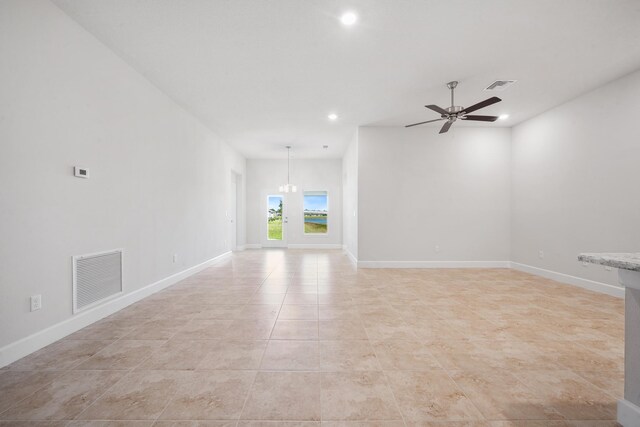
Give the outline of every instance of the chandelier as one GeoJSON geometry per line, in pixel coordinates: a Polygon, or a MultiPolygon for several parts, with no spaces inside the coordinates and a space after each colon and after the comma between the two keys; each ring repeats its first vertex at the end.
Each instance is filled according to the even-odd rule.
{"type": "Polygon", "coordinates": [[[279,186],[279,192],[289,193],[290,192],[294,193],[297,192],[297,187],[294,185],[290,184],[289,179],[290,181],[290,152],[291,146],[286,146],[286,147],[288,151],[287,158],[287,183],[284,185],[279,186]]]}

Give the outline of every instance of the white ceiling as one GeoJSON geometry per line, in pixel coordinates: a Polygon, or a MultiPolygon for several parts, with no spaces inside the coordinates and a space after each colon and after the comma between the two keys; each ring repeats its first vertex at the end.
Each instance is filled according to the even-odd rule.
{"type": "Polygon", "coordinates": [[[490,126],[511,126],[615,78],[640,68],[640,1],[636,0],[321,0],[53,0],[64,11],[146,77],[249,158],[287,157],[284,145],[293,145],[292,157],[340,157],[358,125],[402,125],[438,117],[422,106],[432,103],[447,106],[450,98],[444,83],[454,79],[460,80],[456,104],[466,106],[497,94],[503,101],[477,114],[510,113],[510,119],[490,126]],[[497,79],[518,79],[517,83],[504,92],[491,93],[481,90],[497,79]],[[360,22],[347,29],[337,19],[344,10],[356,10],[360,22]],[[328,122],[327,113],[339,113],[339,121],[328,122]]]}

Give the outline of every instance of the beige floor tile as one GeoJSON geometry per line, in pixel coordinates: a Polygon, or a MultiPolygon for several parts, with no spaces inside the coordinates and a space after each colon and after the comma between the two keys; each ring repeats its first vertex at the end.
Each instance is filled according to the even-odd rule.
{"type": "Polygon", "coordinates": [[[439,370],[431,370],[422,372],[404,371],[385,371],[389,383],[404,417],[405,421],[440,421],[453,420],[462,421],[467,420],[471,421],[484,420],[483,416],[457,385],[453,381],[446,372],[439,370]]]}
{"type": "Polygon", "coordinates": [[[321,414],[332,413],[332,419],[322,418],[322,426],[395,427],[403,424],[401,418],[374,420],[386,406],[400,409],[408,426],[469,427],[614,427],[615,401],[623,392],[624,301],[509,269],[357,269],[341,250],[267,250],[241,251],[176,284],[0,370],[0,418],[15,412],[26,419],[0,422],[0,426],[45,425],[58,422],[39,419],[64,417],[81,410],[78,421],[71,426],[149,426],[172,401],[172,418],[156,425],[191,427],[235,426],[237,420],[214,417],[242,418],[241,426],[319,426],[321,414]],[[103,381],[71,381],[66,375],[108,377],[103,381]],[[551,418],[558,415],[566,420],[503,420],[507,418],[551,418]],[[322,375],[333,392],[321,391],[322,375]],[[107,388],[110,374],[121,380],[107,388]],[[226,390],[238,390],[238,399],[230,398],[226,390]],[[321,397],[331,401],[321,408],[321,397]],[[246,385],[245,375],[254,375],[246,385]]]}
{"type": "Polygon", "coordinates": [[[124,339],[115,342],[93,356],[85,362],[77,366],[75,369],[82,370],[115,370],[120,369],[125,370],[134,368],[144,361],[152,353],[158,350],[167,341],[155,340],[125,340],[124,339]]]}
{"type": "Polygon", "coordinates": [[[307,372],[259,372],[248,398],[240,418],[251,420],[277,420],[320,421],[320,374],[307,372]]]}
{"type": "Polygon", "coordinates": [[[318,320],[318,305],[283,305],[278,317],[278,319],[283,320],[318,320]]]}
{"type": "Polygon", "coordinates": [[[158,418],[165,407],[176,391],[181,377],[193,373],[186,371],[132,371],[117,384],[111,388],[76,418],[80,420],[152,420],[158,418]]]}
{"type": "Polygon", "coordinates": [[[362,372],[344,372],[322,373],[322,420],[398,420],[402,419],[392,394],[381,371],[364,371],[362,372]]]}
{"type": "Polygon", "coordinates": [[[79,340],[114,340],[119,339],[133,331],[138,325],[134,322],[130,322],[116,321],[104,319],[82,329],[68,336],[64,339],[79,340]]]}
{"type": "Polygon", "coordinates": [[[84,420],[82,421],[72,421],[67,424],[66,423],[66,427],[150,427],[156,424],[152,421],[129,420],[125,421],[112,421],[96,420],[90,421],[84,420]]]}
{"type": "Polygon", "coordinates": [[[425,320],[417,318],[418,319],[408,319],[407,321],[410,325],[414,333],[418,339],[429,341],[433,341],[445,339],[450,340],[460,340],[467,339],[468,335],[454,327],[448,320],[432,319],[425,320]]]}
{"type": "Polygon", "coordinates": [[[347,307],[355,305],[356,301],[354,299],[352,294],[344,292],[323,292],[318,294],[318,304],[323,305],[345,306],[347,307]]]}
{"type": "Polygon", "coordinates": [[[621,427],[616,421],[593,421],[595,420],[587,421],[574,420],[560,421],[540,421],[512,420],[510,421],[495,421],[490,423],[491,427],[621,427]]]}
{"type": "Polygon", "coordinates": [[[234,318],[239,319],[260,319],[275,320],[278,316],[281,306],[280,304],[248,304],[242,308],[239,312],[235,314],[234,318]]]}
{"type": "Polygon", "coordinates": [[[351,306],[337,305],[319,305],[319,320],[343,320],[360,321],[361,319],[358,311],[351,306]]]}
{"type": "Polygon", "coordinates": [[[190,341],[188,340],[172,340],[167,342],[149,355],[141,364],[137,366],[137,369],[150,370],[195,370],[205,356],[207,351],[207,341],[197,340],[190,341]]]}
{"type": "Polygon", "coordinates": [[[286,294],[290,284],[282,283],[264,283],[256,292],[256,294],[286,294]]]}
{"type": "Polygon", "coordinates": [[[237,423],[235,420],[220,420],[212,421],[210,420],[206,421],[200,420],[196,421],[174,420],[162,420],[156,421],[153,425],[153,427],[236,427],[237,423]]]}
{"type": "Polygon", "coordinates": [[[227,333],[229,328],[233,322],[230,320],[206,319],[193,319],[188,323],[173,337],[174,339],[193,340],[210,340],[223,338],[227,333]]]}
{"type": "Polygon", "coordinates": [[[120,371],[70,371],[58,377],[42,388],[1,414],[0,418],[7,420],[49,420],[72,419],[126,374],[120,371]]]}
{"type": "Polygon", "coordinates": [[[317,305],[318,301],[318,296],[314,293],[301,293],[291,292],[291,288],[284,299],[284,305],[317,305]]]}
{"type": "Polygon", "coordinates": [[[414,340],[418,339],[412,327],[399,318],[391,320],[363,320],[364,327],[368,337],[372,340],[414,340]]]}
{"type": "Polygon", "coordinates": [[[0,420],[0,426],[3,427],[66,427],[68,422],[69,421],[4,421],[0,420]]]}
{"type": "Polygon", "coordinates": [[[356,340],[361,339],[368,339],[367,334],[360,320],[321,320],[319,323],[320,340],[348,340],[352,339],[356,340]]]}
{"type": "Polygon", "coordinates": [[[616,404],[613,398],[579,376],[568,370],[552,370],[548,371],[518,371],[513,374],[531,389],[533,393],[568,419],[575,420],[614,420],[616,416],[616,404]]]}
{"type": "Polygon", "coordinates": [[[288,427],[320,427],[321,423],[314,421],[241,421],[237,423],[237,427],[277,427],[281,426],[288,427]]]}
{"type": "Polygon", "coordinates": [[[257,293],[250,298],[248,302],[249,304],[272,305],[276,304],[279,305],[283,303],[286,294],[275,294],[257,293]]]}
{"type": "Polygon", "coordinates": [[[619,357],[611,355],[607,357],[596,351],[593,351],[589,348],[597,348],[598,342],[591,342],[592,346],[588,347],[572,341],[556,341],[548,340],[546,341],[534,341],[529,343],[537,348],[537,350],[546,354],[551,362],[559,365],[563,367],[577,371],[613,371],[622,369],[624,361],[623,356],[619,357]]]}
{"type": "Polygon", "coordinates": [[[428,350],[425,344],[419,341],[395,340],[388,340],[386,341],[377,341],[373,342],[373,347],[382,369],[389,370],[409,370],[418,371],[442,368],[440,364],[432,354],[428,350]]]}
{"type": "Polygon", "coordinates": [[[284,340],[271,340],[268,344],[261,363],[260,370],[278,370],[293,371],[297,370],[310,371],[317,371],[319,368],[319,356],[318,341],[284,340]]]}
{"type": "Polygon", "coordinates": [[[407,422],[406,425],[408,427],[493,427],[492,423],[488,421],[423,421],[421,422],[407,422]]]}
{"type": "Polygon", "coordinates": [[[207,305],[195,312],[192,319],[200,319],[223,320],[227,320],[237,318],[237,315],[244,310],[245,306],[243,305],[207,305]]]}
{"type": "Polygon", "coordinates": [[[615,398],[620,399],[624,397],[624,372],[620,370],[618,371],[574,371],[580,376],[615,398]]]}
{"type": "Polygon", "coordinates": [[[510,373],[503,370],[493,369],[481,371],[462,371],[450,372],[451,377],[480,411],[486,419],[496,420],[505,419],[560,420],[565,418],[542,399],[536,395],[510,373]]]}
{"type": "Polygon", "coordinates": [[[215,370],[219,369],[226,370],[232,369],[247,370],[258,370],[267,342],[266,340],[218,340],[207,342],[204,347],[205,355],[201,360],[197,368],[199,370],[215,370]]]}
{"type": "Polygon", "coordinates": [[[323,427],[403,427],[406,425],[401,421],[323,421],[322,424],[323,427]]]}
{"type": "Polygon", "coordinates": [[[23,399],[50,383],[55,378],[63,373],[59,371],[22,371],[0,370],[0,414],[5,410],[14,405],[23,399]]]}
{"type": "Polygon", "coordinates": [[[408,427],[495,427],[492,423],[488,421],[440,421],[436,422],[424,421],[422,422],[407,422],[406,425],[408,427]]]}
{"type": "Polygon", "coordinates": [[[381,367],[377,360],[376,355],[369,341],[365,340],[337,340],[335,341],[320,341],[320,367],[322,371],[372,371],[381,370],[381,367]]]}
{"type": "Polygon", "coordinates": [[[123,337],[123,339],[130,340],[167,340],[174,336],[179,330],[187,324],[188,319],[182,318],[170,318],[168,319],[164,319],[154,320],[143,323],[135,328],[128,334],[123,337]]]}
{"type": "Polygon", "coordinates": [[[278,320],[276,323],[270,338],[277,340],[318,340],[318,321],[296,320],[278,320]]]}
{"type": "Polygon", "coordinates": [[[256,372],[252,371],[220,371],[209,371],[204,375],[199,372],[193,372],[180,376],[178,388],[176,392],[160,417],[164,419],[177,419],[181,420],[192,419],[202,420],[207,419],[218,420],[235,419],[239,417],[249,389],[254,380],[256,372]]]}
{"type": "Polygon", "coordinates": [[[269,339],[275,322],[274,320],[267,320],[263,319],[257,320],[238,319],[231,322],[224,336],[225,339],[240,340],[258,340],[269,339]]]}
{"type": "Polygon", "coordinates": [[[10,370],[64,370],[69,369],[85,361],[113,342],[108,340],[92,341],[94,340],[61,340],[46,347],[8,366],[10,370]]]}

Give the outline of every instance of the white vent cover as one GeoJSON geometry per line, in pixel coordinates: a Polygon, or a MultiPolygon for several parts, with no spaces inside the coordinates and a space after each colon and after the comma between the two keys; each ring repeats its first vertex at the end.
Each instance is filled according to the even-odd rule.
{"type": "Polygon", "coordinates": [[[483,90],[488,91],[502,91],[504,90],[516,82],[518,80],[497,80],[483,90]]]}
{"type": "Polygon", "coordinates": [[[122,250],[115,250],[106,252],[73,257],[73,314],[99,304],[106,299],[122,292],[122,250]]]}

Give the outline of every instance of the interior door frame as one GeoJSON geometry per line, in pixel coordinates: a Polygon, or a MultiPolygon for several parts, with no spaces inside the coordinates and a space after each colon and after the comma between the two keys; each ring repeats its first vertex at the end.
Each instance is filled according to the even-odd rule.
{"type": "Polygon", "coordinates": [[[241,189],[239,188],[241,184],[241,175],[234,171],[231,171],[230,186],[230,209],[228,217],[229,225],[229,249],[232,251],[237,251],[238,247],[239,223],[238,219],[239,213],[239,200],[241,189]]]}

